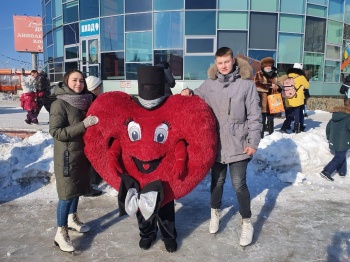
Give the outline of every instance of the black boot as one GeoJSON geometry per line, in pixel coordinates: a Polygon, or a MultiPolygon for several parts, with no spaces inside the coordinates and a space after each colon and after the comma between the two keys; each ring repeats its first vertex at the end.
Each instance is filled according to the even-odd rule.
{"type": "Polygon", "coordinates": [[[296,122],[294,124],[294,133],[296,133],[296,134],[301,132],[300,123],[296,122]]]}
{"type": "Polygon", "coordinates": [[[151,247],[152,243],[155,239],[155,237],[152,237],[148,238],[141,238],[139,242],[139,247],[142,249],[147,250],[151,247]]]}
{"type": "Polygon", "coordinates": [[[268,120],[267,123],[268,130],[267,130],[270,136],[274,131],[274,120],[268,120]]]}
{"type": "Polygon", "coordinates": [[[283,122],[283,124],[280,130],[281,133],[287,133],[287,130],[291,123],[290,121],[286,120],[283,122]]]}
{"type": "Polygon", "coordinates": [[[264,137],[264,131],[261,131],[261,139],[265,138],[264,137]]]}
{"type": "Polygon", "coordinates": [[[168,252],[171,253],[175,252],[177,249],[177,243],[175,239],[164,239],[163,242],[164,240],[165,247],[168,252]]]}
{"type": "Polygon", "coordinates": [[[263,131],[268,131],[268,124],[263,124],[263,131]]]}

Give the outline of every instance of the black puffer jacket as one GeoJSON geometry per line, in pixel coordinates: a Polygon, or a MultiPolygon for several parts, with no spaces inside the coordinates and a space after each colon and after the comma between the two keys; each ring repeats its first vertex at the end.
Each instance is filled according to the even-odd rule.
{"type": "MultiPolygon", "coordinates": [[[[90,164],[84,153],[84,146],[83,135],[86,129],[85,129],[83,121],[87,111],[83,111],[71,105],[67,102],[61,99],[58,99],[52,103],[50,113],[50,124],[49,131],[54,140],[54,169],[55,173],[57,190],[59,199],[66,200],[89,193],[91,187],[89,170],[90,164]],[[69,176],[67,177],[63,176],[64,170],[64,152],[67,148],[69,152],[69,176]]],[[[55,88],[55,95],[81,95],[74,92],[62,83],[59,83],[55,88]]],[[[81,94],[87,93],[88,91],[84,89],[81,94]]]]}

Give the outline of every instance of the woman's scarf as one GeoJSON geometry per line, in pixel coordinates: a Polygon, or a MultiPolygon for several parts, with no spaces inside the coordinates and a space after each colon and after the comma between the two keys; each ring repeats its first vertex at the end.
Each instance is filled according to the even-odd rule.
{"type": "Polygon", "coordinates": [[[80,95],[57,95],[57,98],[65,101],[74,107],[84,111],[87,111],[90,106],[92,102],[92,95],[90,94],[82,94],[80,95]]]}

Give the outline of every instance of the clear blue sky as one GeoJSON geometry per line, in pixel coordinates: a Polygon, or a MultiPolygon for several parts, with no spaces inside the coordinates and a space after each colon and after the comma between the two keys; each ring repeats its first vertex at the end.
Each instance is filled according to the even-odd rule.
{"type": "MultiPolygon", "coordinates": [[[[14,68],[19,69],[23,67],[23,63],[25,69],[31,69],[32,57],[30,53],[16,52],[14,46],[14,36],[13,19],[13,15],[42,16],[40,4],[40,0],[0,0],[0,68],[14,68]],[[25,64],[21,61],[28,62],[25,64]]],[[[39,55],[39,60],[42,60],[43,58],[42,54],[39,55]]]]}

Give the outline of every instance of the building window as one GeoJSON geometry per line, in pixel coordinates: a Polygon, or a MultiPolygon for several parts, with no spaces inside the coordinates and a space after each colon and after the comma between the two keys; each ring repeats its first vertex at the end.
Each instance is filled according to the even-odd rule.
{"type": "Polygon", "coordinates": [[[99,17],[99,0],[80,0],[79,7],[80,16],[80,20],[84,20],[94,18],[99,17]]]}
{"type": "Polygon", "coordinates": [[[72,23],[74,24],[70,24],[64,25],[63,29],[64,39],[64,45],[68,45],[72,44],[79,43],[79,24],[77,23],[72,23]]]}
{"type": "Polygon", "coordinates": [[[131,31],[139,31],[152,30],[152,13],[143,13],[141,14],[126,15],[125,18],[125,30],[126,32],[131,31]]]}
{"type": "Polygon", "coordinates": [[[152,62],[152,32],[150,31],[148,32],[142,32],[126,33],[125,38],[126,36],[126,62],[152,62]]]}
{"type": "Polygon", "coordinates": [[[280,33],[279,35],[278,52],[278,63],[294,63],[302,61],[302,51],[303,39],[301,34],[294,34],[280,33]]]}
{"type": "Polygon", "coordinates": [[[336,61],[327,61],[326,59],[325,64],[324,81],[327,82],[339,82],[340,80],[340,62],[336,61]]]}
{"type": "Polygon", "coordinates": [[[70,47],[65,47],[65,58],[66,60],[73,59],[77,59],[79,56],[79,47],[77,46],[68,46],[70,47]]]}
{"type": "Polygon", "coordinates": [[[188,35],[215,35],[216,33],[216,12],[214,11],[189,11],[185,12],[185,34],[188,35]]]}
{"type": "Polygon", "coordinates": [[[243,54],[246,55],[247,53],[247,32],[245,31],[229,31],[225,30],[225,31],[218,31],[217,44],[217,48],[226,47],[227,47],[231,48],[235,57],[239,54],[243,54]]]}
{"type": "MultiPolygon", "coordinates": [[[[276,59],[276,51],[259,50],[249,50],[248,56],[256,60],[260,60],[266,57],[273,57],[275,61],[276,59]]],[[[276,64],[275,65],[276,67],[276,64]]]]}
{"type": "Polygon", "coordinates": [[[219,0],[218,7],[219,10],[248,10],[248,0],[219,0]]]}
{"type": "Polygon", "coordinates": [[[54,30],[54,56],[55,58],[59,57],[63,57],[63,31],[62,27],[61,27],[54,30]]]}
{"type": "Polygon", "coordinates": [[[214,57],[212,56],[185,56],[185,60],[184,79],[187,80],[201,80],[206,79],[208,78],[207,73],[208,68],[214,63],[214,57]]]}
{"type": "Polygon", "coordinates": [[[155,11],[166,10],[178,10],[183,9],[183,1],[165,0],[154,0],[154,9],[155,11]]]}
{"type": "Polygon", "coordinates": [[[321,6],[309,4],[307,6],[307,15],[314,16],[323,17],[325,18],[327,14],[326,12],[326,8],[325,6],[321,6]]]}
{"type": "Polygon", "coordinates": [[[179,80],[183,79],[183,51],[181,50],[154,50],[154,65],[156,65],[161,62],[166,61],[168,62],[175,79],[179,80]]]}
{"type": "Polygon", "coordinates": [[[122,14],[124,13],[124,1],[122,0],[101,0],[100,9],[101,7],[101,16],[109,16],[113,15],[122,14]]]}
{"type": "Polygon", "coordinates": [[[291,15],[281,14],[280,16],[279,27],[279,31],[290,33],[304,33],[304,16],[291,15]]]}
{"type": "Polygon", "coordinates": [[[341,59],[341,50],[340,46],[336,46],[328,45],[326,47],[326,59],[330,59],[339,60],[341,59]]]}
{"type": "Polygon", "coordinates": [[[78,69],[78,62],[76,61],[74,62],[65,62],[65,72],[70,71],[68,70],[78,69]]]}
{"type": "Polygon", "coordinates": [[[329,0],[328,17],[330,19],[339,21],[343,21],[343,17],[344,13],[343,4],[344,0],[329,0]]]}
{"type": "Polygon", "coordinates": [[[276,49],[277,42],[277,38],[276,34],[277,30],[277,14],[259,13],[251,13],[250,20],[250,38],[249,47],[255,49],[276,49]],[[263,23],[260,21],[264,21],[263,23]]]}
{"type": "Polygon", "coordinates": [[[74,0],[74,1],[63,4],[63,19],[64,23],[69,23],[73,22],[78,21],[78,0],[74,0]]]}
{"type": "Polygon", "coordinates": [[[251,0],[251,10],[259,11],[276,12],[278,9],[278,0],[263,0],[265,1],[257,0],[251,0]]]}
{"type": "Polygon", "coordinates": [[[317,52],[324,53],[324,49],[326,30],[326,20],[321,18],[311,17],[306,17],[305,37],[304,50],[306,51],[313,52],[317,52]]]}
{"type": "Polygon", "coordinates": [[[101,51],[111,51],[124,50],[124,16],[115,16],[111,17],[101,18],[101,33],[100,37],[101,45],[101,51]]]}
{"type": "Polygon", "coordinates": [[[51,6],[52,6],[51,4],[53,3],[49,2],[46,6],[45,8],[46,18],[46,24],[44,24],[45,29],[44,30],[45,33],[50,31],[51,29],[52,31],[52,10],[51,6]]]}
{"type": "Polygon", "coordinates": [[[181,48],[183,47],[183,43],[184,29],[183,24],[184,18],[183,20],[184,15],[183,12],[164,12],[160,13],[154,13],[154,49],[162,49],[181,48]]]}
{"type": "Polygon", "coordinates": [[[339,22],[328,20],[327,35],[327,43],[330,43],[337,44],[341,45],[343,36],[343,24],[339,22]]]}
{"type": "Polygon", "coordinates": [[[121,80],[125,79],[124,64],[124,52],[112,52],[110,53],[101,53],[101,65],[102,79],[105,80],[109,80],[116,79],[121,80]]]}
{"type": "Polygon", "coordinates": [[[186,53],[213,53],[214,51],[214,38],[204,39],[206,38],[199,38],[195,39],[186,39],[186,53]]]}
{"type": "Polygon", "coordinates": [[[248,28],[248,13],[246,12],[235,12],[219,11],[218,16],[218,29],[230,29],[243,30],[247,30],[248,28]]]}
{"type": "Polygon", "coordinates": [[[185,0],[185,9],[216,9],[216,0],[200,0],[202,1],[194,0],[185,0]]]}
{"type": "Polygon", "coordinates": [[[303,68],[309,70],[310,70],[312,75],[310,80],[313,81],[323,81],[323,77],[324,59],[324,55],[320,54],[312,53],[305,53],[304,56],[304,61],[303,68]]]}
{"type": "Polygon", "coordinates": [[[305,14],[305,0],[292,0],[294,1],[288,0],[281,0],[280,3],[280,11],[284,13],[293,14],[305,14]]]}
{"type": "Polygon", "coordinates": [[[348,24],[350,24],[350,0],[345,0],[345,7],[344,18],[344,22],[348,24]]]}
{"type": "Polygon", "coordinates": [[[312,3],[320,5],[327,5],[328,0],[308,0],[309,3],[312,3]]]}
{"type": "Polygon", "coordinates": [[[54,2],[53,0],[52,16],[54,18],[62,15],[62,2],[58,0],[55,0],[54,2]]]}
{"type": "Polygon", "coordinates": [[[129,0],[125,1],[125,13],[134,13],[143,12],[147,12],[152,10],[152,0],[129,0]]]}

